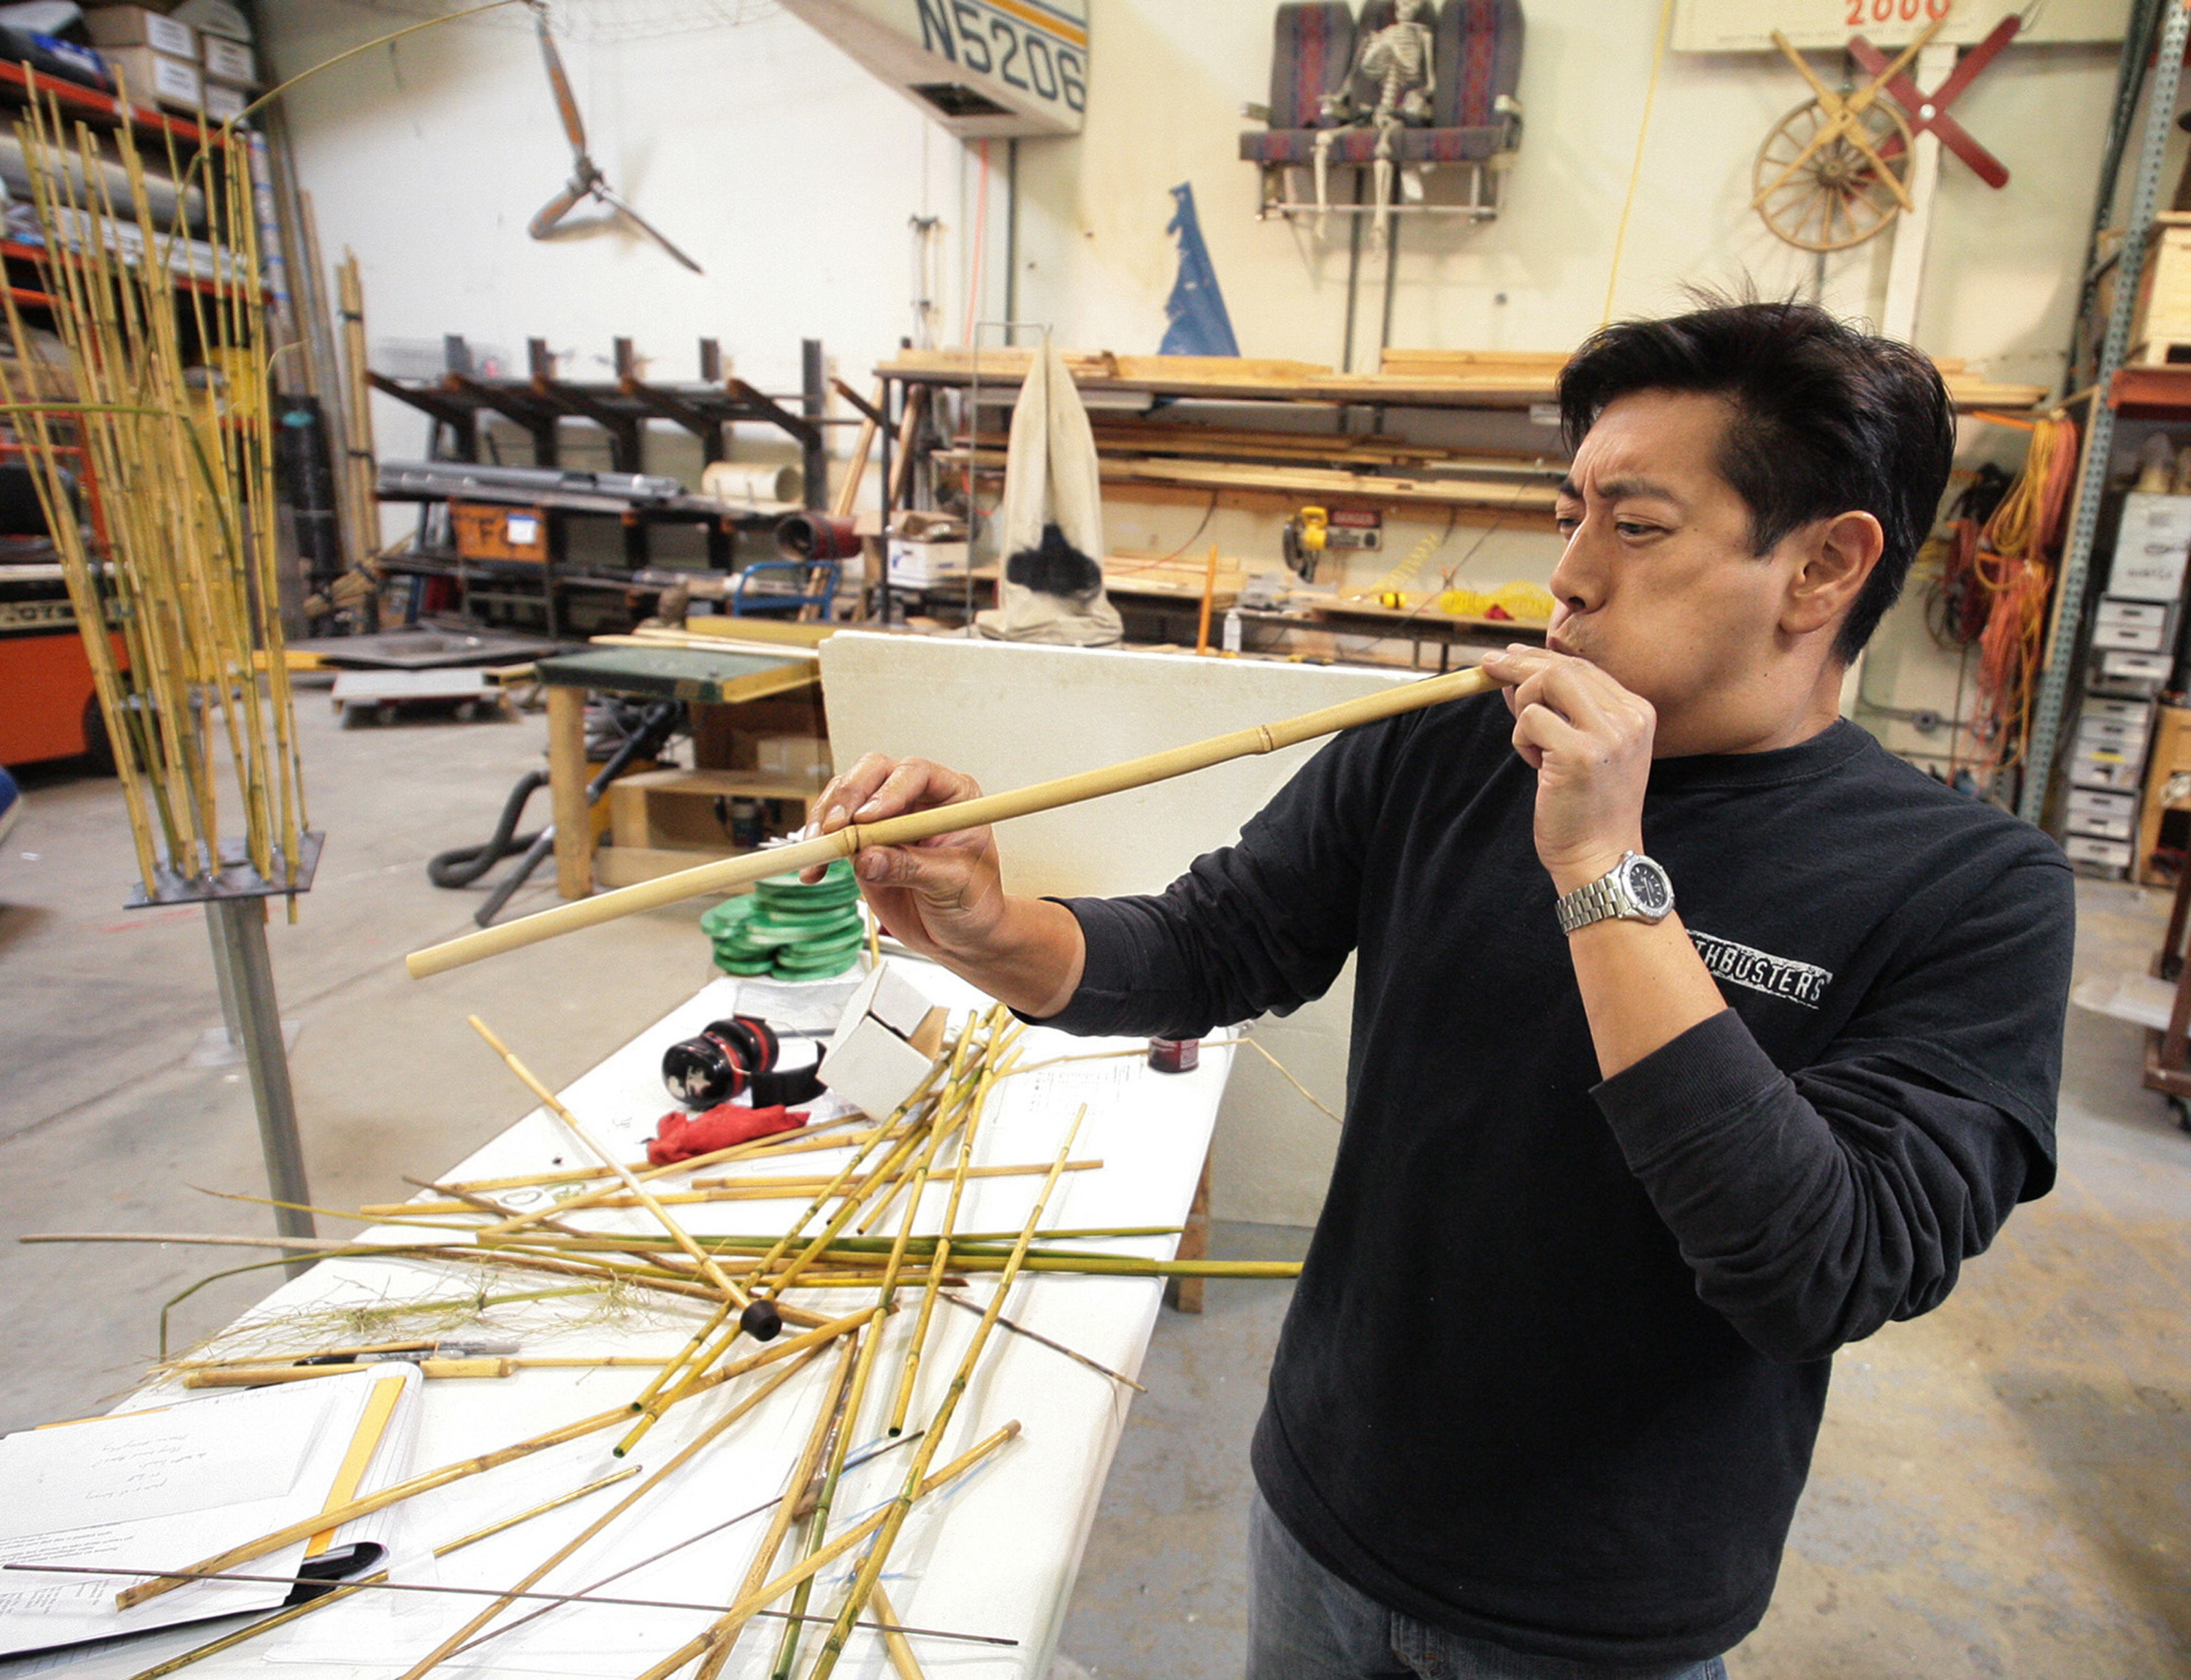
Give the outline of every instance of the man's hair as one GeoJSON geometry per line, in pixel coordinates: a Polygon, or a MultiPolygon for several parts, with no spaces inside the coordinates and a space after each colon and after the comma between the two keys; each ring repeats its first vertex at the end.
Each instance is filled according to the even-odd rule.
{"type": "Polygon", "coordinates": [[[1593,334],[1567,365],[1558,384],[1562,429],[1569,449],[1576,447],[1608,405],[1625,394],[1648,390],[1696,393],[1721,398],[1731,410],[1718,451],[1718,471],[1750,508],[1751,548],[1761,558],[1800,526],[1852,510],[1868,511],[1878,519],[1886,538],[1881,556],[1837,632],[1833,653],[1844,663],[1853,660],[1898,596],[1914,556],[1930,530],[1950,470],[1955,440],[1953,412],[1939,374],[1927,357],[1905,345],[1869,335],[1805,303],[1711,300],[1708,306],[1671,319],[1619,322],[1593,334]]]}

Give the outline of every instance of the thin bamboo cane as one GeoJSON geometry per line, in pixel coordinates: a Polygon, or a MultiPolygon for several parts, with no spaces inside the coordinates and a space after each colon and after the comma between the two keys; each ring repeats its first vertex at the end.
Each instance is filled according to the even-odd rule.
{"type": "Polygon", "coordinates": [[[874,1588],[872,1598],[880,1621],[892,1626],[885,1629],[882,1636],[886,1654],[899,1680],[926,1680],[916,1655],[903,1633],[894,1631],[897,1617],[886,1592],[879,1581],[874,1588]]]}
{"type": "Polygon", "coordinates": [[[405,960],[413,978],[422,978],[571,931],[702,894],[723,892],[773,874],[826,864],[868,847],[899,845],[1047,810],[1185,775],[1241,757],[1267,753],[1334,732],[1489,690],[1497,684],[1478,667],[1472,667],[1283,720],[1012,792],[844,829],[808,842],[698,867],[569,904],[416,951],[405,960]]]}
{"type": "MultiPolygon", "coordinates": [[[[800,1510],[804,1492],[817,1473],[831,1444],[839,1433],[848,1384],[862,1340],[872,1340],[879,1333],[872,1328],[847,1342],[802,1452],[786,1482],[786,1489],[755,1551],[747,1572],[732,1599],[734,1603],[748,1598],[768,1579],[775,1559],[800,1510]]],[[[696,1680],[714,1680],[734,1646],[738,1630],[728,1632],[702,1665],[696,1680]]],[[[794,1615],[803,1610],[803,1604],[794,1603],[794,1615]]]]}
{"type": "MultiPolygon", "coordinates": [[[[196,1573],[221,1572],[250,1562],[325,1530],[337,1527],[417,1496],[615,1426],[628,1418],[628,1410],[622,1405],[490,1452],[444,1466],[282,1528],[191,1565],[196,1573]]],[[[797,1357],[869,1321],[875,1314],[871,1308],[832,1321],[821,1328],[780,1343],[711,1376],[705,1387],[712,1388],[769,1365],[797,1357]]],[[[128,1609],[181,1585],[182,1577],[163,1577],[131,1589],[117,1598],[117,1609],[128,1609]]]]}
{"type": "Polygon", "coordinates": [[[192,1649],[172,1659],[137,1672],[129,1680],[161,1680],[168,1675],[339,1603],[373,1586],[387,1581],[389,1571],[383,1569],[301,1603],[280,1611],[248,1626],[192,1649]]]}
{"type": "MultiPolygon", "coordinates": [[[[817,1178],[768,1178],[759,1176],[698,1185],[688,1190],[655,1193],[652,1199],[663,1206],[757,1200],[806,1200],[826,1189],[828,1181],[817,1178]]],[[[1048,1170],[1045,1165],[1017,1163],[972,1169],[968,1175],[971,1179],[1036,1176],[1048,1170]]],[[[588,1208],[607,1211],[629,1209],[644,1204],[617,1189],[585,1203],[588,1208]]],[[[1084,1159],[1068,1163],[1067,1172],[1099,1171],[1105,1164],[1101,1159],[1084,1159]]],[[[536,1222],[552,1228],[554,1221],[536,1222]]],[[[845,1195],[858,1195],[856,1189],[845,1195]]]]}
{"type": "MultiPolygon", "coordinates": [[[[881,1527],[889,1513],[885,1510],[862,1520],[822,1550],[770,1581],[731,1608],[713,1628],[688,1642],[638,1677],[638,1680],[663,1680],[712,1649],[719,1637],[716,1629],[742,1625],[760,1609],[834,1563],[881,1527]]],[[[914,1498],[926,1497],[967,1473],[1019,1434],[1022,1425],[1015,1420],[919,1484],[914,1498]]]]}
{"type": "Polygon", "coordinates": [[[890,1551],[912,1509],[926,1465],[942,1440],[998,1319],[1087,1112],[1084,1104],[1074,1120],[1052,1172],[1044,1184],[994,1295],[976,1328],[945,1397],[926,1424],[928,1437],[916,1451],[903,1488],[884,1514],[884,1519],[859,1567],[808,1679],[828,1680],[854,1623],[859,1617],[885,1565],[890,1551]]]}
{"type": "MultiPolygon", "coordinates": [[[[805,1538],[805,1554],[811,1558],[826,1544],[829,1517],[845,1466],[850,1439],[849,1427],[834,1449],[815,1501],[805,1538]]],[[[917,1195],[909,1202],[878,1289],[878,1306],[885,1314],[891,1310],[901,1281],[905,1256],[919,1207],[917,1195]]],[[[867,1336],[848,1407],[851,1420],[857,1422],[884,1339],[879,1318],[876,1329],[867,1336]]],[[[795,1653],[799,1620],[788,1622],[777,1666],[779,1671],[788,1669],[795,1653]]],[[[811,1578],[796,1586],[791,1609],[794,1617],[805,1612],[811,1597],[811,1578]]],[[[970,1020],[953,1061],[954,1069],[963,1069],[965,1049],[974,1036],[970,1020]]],[[[925,1172],[933,1158],[933,1149],[924,1154],[919,1171],[925,1172]]]]}
{"type": "Polygon", "coordinates": [[[580,1121],[532,1074],[475,1014],[467,1020],[509,1067],[601,1165],[616,1172],[626,1188],[700,1268],[703,1274],[731,1303],[743,1309],[748,1297],[718,1269],[714,1259],[699,1248],[629,1170],[590,1134],[580,1121]]]}
{"type": "Polygon", "coordinates": [[[796,1360],[732,1406],[611,1507],[561,1546],[508,1590],[404,1672],[401,1680],[419,1680],[528,1591],[731,1427],[820,1355],[818,1348],[796,1360]]]}
{"type": "Polygon", "coordinates": [[[925,1343],[933,1318],[939,1274],[949,1265],[952,1251],[951,1234],[955,1226],[987,1099],[994,1081],[990,1079],[976,1093],[968,1120],[938,1237],[930,1250],[930,1280],[924,1290],[919,1314],[910,1334],[889,1420],[888,1433],[894,1437],[903,1433],[925,1343]]]}

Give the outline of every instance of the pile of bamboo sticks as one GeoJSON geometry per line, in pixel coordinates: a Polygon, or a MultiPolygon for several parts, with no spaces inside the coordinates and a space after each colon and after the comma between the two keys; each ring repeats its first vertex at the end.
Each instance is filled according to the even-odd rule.
{"type": "MultiPolygon", "coordinates": [[[[646,1671],[641,1680],[660,1680],[690,1666],[704,1677],[720,1674],[749,1623],[763,1616],[782,1624],[770,1673],[828,1680],[856,1628],[879,1632],[900,1680],[922,1671],[879,1582],[894,1545],[917,1505],[1007,1445],[1021,1426],[1009,1422],[942,1462],[953,1420],[996,1330],[1022,1335],[1130,1388],[1130,1379],[1004,1316],[1016,1279],[1025,1271],[1106,1276],[1293,1276],[1293,1264],[1155,1260],[1062,1245],[1169,1234],[1174,1228],[1044,1229],[1044,1212],[1065,1174],[1102,1166],[1073,1158],[1079,1118],[1047,1163],[975,1166],[984,1118],[1002,1082],[1053,1064],[1022,1061],[1022,1028],[1000,1006],[964,1019],[907,1103],[881,1120],[855,1115],[657,1167],[619,1161],[481,1021],[479,1033],[594,1163],[555,1172],[426,1184],[431,1200],[367,1207],[348,1217],[411,1229],[419,1242],[320,1243],[322,1253],[446,1260],[667,1297],[697,1307],[705,1317],[668,1359],[458,1360],[427,1377],[501,1377],[534,1364],[593,1363],[647,1367],[645,1382],[629,1403],[435,1470],[310,1520],[314,1532],[568,1442],[615,1433],[614,1456],[624,1456],[672,1410],[720,1392],[729,1405],[618,1501],[411,1665],[403,1680],[418,1680],[468,1649],[522,1625],[504,1613],[539,1597],[538,1584],[803,1370],[817,1370],[800,1458],[771,1511],[739,1585],[705,1630],[646,1671]],[[761,1189],[805,1205],[778,1235],[694,1236],[668,1209],[726,1189],[761,1189]],[[1030,1214],[1012,1231],[962,1229],[963,1195],[977,1178],[1041,1173],[1030,1214]],[[856,1524],[833,1518],[834,1501],[861,1440],[869,1458],[902,1445],[907,1454],[895,1496],[856,1524]],[[940,1301],[980,1318],[939,1399],[921,1412],[919,1381],[940,1301]],[[643,1209],[654,1230],[579,1223],[587,1214],[643,1209]],[[976,1273],[996,1279],[985,1306],[952,1292],[976,1273]],[[834,1172],[797,1176],[797,1161],[830,1150],[845,1157],[834,1172]],[[841,1558],[851,1572],[817,1612],[812,1595],[841,1558]],[[902,1311],[911,1322],[885,1356],[886,1325],[902,1311]],[[788,1297],[808,1290],[830,1306],[828,1317],[788,1297]]],[[[225,1359],[205,1349],[166,1368],[192,1385],[227,1386],[236,1371],[257,1381],[289,1359],[351,1350],[304,1348],[271,1353],[262,1336],[247,1352],[225,1359]]],[[[130,1587],[117,1600],[125,1609],[201,1575],[231,1575],[297,1538],[287,1529],[130,1587]]],[[[538,1609],[583,1602],[604,1582],[538,1609]]],[[[232,1634],[202,1652],[233,1647],[232,1634]]]]}
{"type": "MultiPolygon", "coordinates": [[[[146,898],[207,882],[222,871],[222,834],[241,812],[242,854],[262,882],[295,888],[307,822],[280,617],[276,565],[274,443],[267,329],[248,147],[207,143],[185,162],[168,135],[168,174],[186,183],[198,173],[232,245],[218,247],[212,276],[178,287],[175,275],[188,271],[180,206],[165,227],[154,214],[136,135],[126,127],[110,135],[127,179],[129,202],[113,197],[100,134],[81,122],[70,129],[54,103],[33,99],[19,127],[45,250],[44,270],[77,401],[48,400],[0,360],[0,405],[33,469],[92,669],[128,811],[146,898]]],[[[30,342],[12,295],[6,320],[15,344],[30,342]]]]}

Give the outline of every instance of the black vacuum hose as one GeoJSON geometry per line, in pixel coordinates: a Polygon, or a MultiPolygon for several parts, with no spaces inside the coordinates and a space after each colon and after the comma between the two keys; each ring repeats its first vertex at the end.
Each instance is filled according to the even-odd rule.
{"type": "Polygon", "coordinates": [[[547,771],[536,769],[519,780],[507,800],[491,837],[480,845],[453,849],[431,857],[427,866],[430,879],[437,888],[452,888],[465,887],[481,878],[504,856],[526,850],[538,840],[538,831],[515,837],[513,833],[533,792],[549,784],[547,771]]]}

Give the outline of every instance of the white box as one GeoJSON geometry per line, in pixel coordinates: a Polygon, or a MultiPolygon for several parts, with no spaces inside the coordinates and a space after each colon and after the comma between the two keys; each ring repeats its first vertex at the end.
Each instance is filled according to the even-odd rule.
{"type": "Polygon", "coordinates": [[[199,56],[196,32],[189,25],[142,6],[107,6],[93,8],[84,12],[83,21],[93,43],[100,48],[148,47],[191,63],[199,56]]]}
{"type": "Polygon", "coordinates": [[[2081,707],[2081,716],[2086,718],[2102,718],[2131,723],[2142,730],[2149,729],[2153,718],[2153,701],[2112,698],[2095,695],[2087,696],[2081,707]]]}
{"type": "Polygon", "coordinates": [[[194,116],[202,105],[205,87],[195,63],[166,54],[145,46],[101,48],[101,54],[134,101],[149,101],[194,116]]]}
{"type": "Polygon", "coordinates": [[[248,43],[254,37],[248,20],[239,9],[227,0],[184,0],[171,9],[173,16],[179,21],[185,22],[203,32],[220,35],[230,39],[248,43]]]}
{"type": "Polygon", "coordinates": [[[2097,622],[2145,626],[2165,629],[2172,610],[2170,604],[2106,596],[2099,602],[2097,613],[2097,622]]]}
{"type": "Polygon", "coordinates": [[[2191,497],[2132,492],[2126,497],[2106,592],[2108,595],[2158,601],[2173,601],[2182,593],[2187,553],[2191,552],[2191,497]]]}
{"type": "Polygon", "coordinates": [[[891,536],[887,544],[887,581],[893,587],[928,588],[965,581],[969,570],[970,544],[965,542],[932,542],[891,536]]]}
{"type": "Polygon", "coordinates": [[[2068,796],[2067,808],[2071,816],[2084,815],[2109,819],[2135,819],[2138,813],[2138,800],[2135,794],[2074,788],[2068,796]]]}
{"type": "Polygon", "coordinates": [[[247,90],[216,82],[207,82],[204,90],[203,109],[208,117],[213,121],[225,122],[242,116],[250,102],[251,95],[247,90]]]}
{"type": "Polygon", "coordinates": [[[2097,622],[2092,631],[2092,644],[2096,648],[2160,653],[2165,646],[2165,629],[2163,626],[2097,622]]]}
{"type": "Polygon", "coordinates": [[[2098,679],[2120,687],[2134,687],[2153,691],[2166,682],[2172,673],[2172,661],[2167,654],[2115,650],[2102,652],[2097,672],[2098,679]]]}
{"type": "Polygon", "coordinates": [[[2127,753],[2108,746],[2079,745],[2071,754],[2068,773],[2073,786],[2131,792],[2139,786],[2143,753],[2127,753]]]}
{"type": "Polygon", "coordinates": [[[885,1120],[916,1093],[941,1049],[945,1013],[889,962],[877,966],[849,1001],[820,1064],[819,1076],[827,1088],[872,1117],[885,1120]]]}
{"type": "Polygon", "coordinates": [[[2134,847],[2127,843],[2097,837],[2072,835],[2063,843],[2064,853],[2072,862],[2107,869],[2127,871],[2134,854],[2134,847]]]}
{"type": "Polygon", "coordinates": [[[2108,745],[2123,750],[2142,752],[2148,731],[2145,726],[2103,716],[2080,716],[2075,737],[2079,744],[2108,745]]]}
{"type": "Polygon", "coordinates": [[[2135,817],[2116,817],[2072,811],[2066,816],[2065,827],[2068,833],[2124,841],[2131,841],[2135,837],[2136,820],[2135,817]]]}
{"type": "Polygon", "coordinates": [[[202,63],[207,79],[232,86],[248,87],[257,82],[254,55],[249,47],[209,34],[202,37],[202,63]]]}

